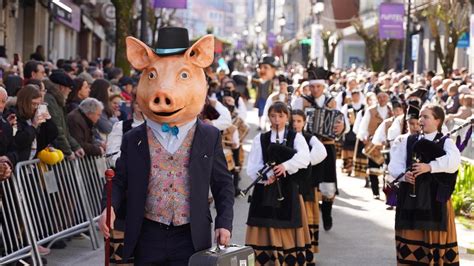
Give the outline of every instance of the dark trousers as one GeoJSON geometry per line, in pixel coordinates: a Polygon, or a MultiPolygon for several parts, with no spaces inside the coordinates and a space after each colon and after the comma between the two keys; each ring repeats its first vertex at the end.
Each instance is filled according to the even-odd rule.
{"type": "Polygon", "coordinates": [[[195,252],[192,242],[190,224],[177,227],[167,227],[162,224],[146,219],[144,219],[142,226],[141,233],[135,251],[135,265],[145,265],[186,266],[191,255],[195,252]]]}
{"type": "MultiPolygon", "coordinates": [[[[371,188],[374,196],[378,196],[379,194],[379,184],[378,175],[369,174],[371,175],[369,175],[371,186],[371,188]]],[[[373,161],[374,160],[369,159],[368,162],[368,168],[379,168],[382,166],[373,161]]]]}

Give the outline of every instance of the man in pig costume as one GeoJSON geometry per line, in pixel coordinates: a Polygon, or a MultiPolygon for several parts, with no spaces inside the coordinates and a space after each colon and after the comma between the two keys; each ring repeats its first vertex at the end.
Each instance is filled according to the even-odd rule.
{"type": "MultiPolygon", "coordinates": [[[[137,101],[146,118],[146,122],[126,133],[123,138],[121,148],[121,156],[117,162],[116,175],[113,180],[112,199],[112,210],[117,210],[126,203],[124,247],[122,253],[124,259],[134,255],[135,265],[187,265],[190,256],[194,253],[212,247],[211,230],[212,217],[209,209],[208,196],[209,186],[214,197],[217,214],[215,221],[215,230],[216,240],[221,246],[229,243],[232,228],[234,195],[233,181],[227,167],[221,144],[221,137],[218,129],[204,123],[197,118],[203,107],[207,90],[206,78],[203,69],[212,63],[214,51],[214,40],[212,35],[206,35],[189,48],[188,31],[183,28],[170,27],[160,29],[157,48],[153,49],[133,37],[126,38],[128,60],[134,68],[142,72],[137,91],[137,101]]],[[[105,209],[100,220],[100,227],[105,236],[109,237],[110,232],[105,223],[105,209]]],[[[115,218],[113,213],[112,224],[115,218]]]]}

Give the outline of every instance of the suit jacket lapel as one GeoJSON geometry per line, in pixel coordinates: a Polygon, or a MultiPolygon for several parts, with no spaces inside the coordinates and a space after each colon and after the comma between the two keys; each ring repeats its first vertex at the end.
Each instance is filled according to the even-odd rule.
{"type": "Polygon", "coordinates": [[[148,181],[150,173],[151,167],[151,161],[149,147],[147,132],[147,127],[146,122],[139,126],[139,132],[137,132],[137,138],[133,141],[136,146],[138,155],[137,160],[132,160],[138,164],[131,167],[135,168],[141,178],[142,178],[145,191],[148,186],[148,181]]]}

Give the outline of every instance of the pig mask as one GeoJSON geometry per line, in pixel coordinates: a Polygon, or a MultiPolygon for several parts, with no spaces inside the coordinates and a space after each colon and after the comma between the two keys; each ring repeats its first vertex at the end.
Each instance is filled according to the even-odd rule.
{"type": "Polygon", "coordinates": [[[203,68],[208,66],[213,62],[214,52],[214,37],[211,35],[206,35],[200,39],[189,48],[184,54],[161,57],[156,54],[151,48],[139,40],[133,37],[127,37],[126,42],[128,60],[134,68],[142,72],[137,89],[137,102],[146,117],[161,124],[167,123],[171,126],[179,126],[191,121],[196,118],[201,111],[205,101],[207,90],[207,84],[203,68]]]}

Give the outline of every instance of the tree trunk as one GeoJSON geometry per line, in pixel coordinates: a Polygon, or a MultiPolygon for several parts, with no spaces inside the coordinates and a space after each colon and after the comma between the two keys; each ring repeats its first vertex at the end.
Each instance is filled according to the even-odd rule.
{"type": "Polygon", "coordinates": [[[130,75],[130,65],[127,59],[126,55],[126,51],[125,38],[130,35],[130,30],[132,22],[133,17],[133,1],[125,0],[111,0],[115,7],[116,13],[115,17],[116,21],[116,26],[115,57],[115,66],[116,66],[122,69],[125,75],[130,75]]]}

